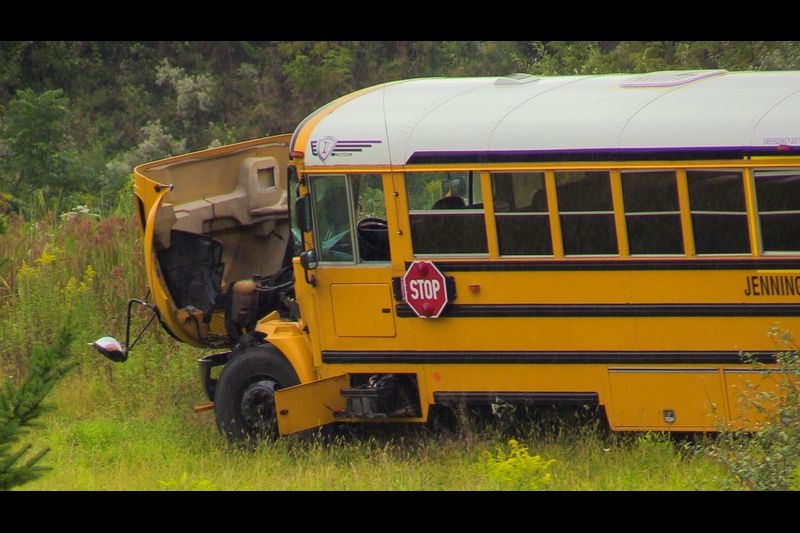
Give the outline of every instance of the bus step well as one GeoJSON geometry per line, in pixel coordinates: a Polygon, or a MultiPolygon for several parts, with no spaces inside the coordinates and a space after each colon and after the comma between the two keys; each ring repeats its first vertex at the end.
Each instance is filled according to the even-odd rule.
{"type": "Polygon", "coordinates": [[[347,407],[345,412],[334,414],[338,418],[352,418],[371,419],[401,417],[420,417],[421,413],[416,375],[410,374],[376,374],[367,376],[358,374],[350,376],[353,384],[363,382],[351,388],[342,389],[341,394],[347,401],[347,407]]]}

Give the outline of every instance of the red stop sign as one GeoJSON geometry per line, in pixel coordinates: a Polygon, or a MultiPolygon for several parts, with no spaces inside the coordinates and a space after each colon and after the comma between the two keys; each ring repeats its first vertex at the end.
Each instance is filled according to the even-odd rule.
{"type": "Polygon", "coordinates": [[[424,261],[415,261],[409,267],[402,279],[402,290],[404,300],[420,318],[438,318],[448,302],[445,277],[432,262],[424,261]]]}

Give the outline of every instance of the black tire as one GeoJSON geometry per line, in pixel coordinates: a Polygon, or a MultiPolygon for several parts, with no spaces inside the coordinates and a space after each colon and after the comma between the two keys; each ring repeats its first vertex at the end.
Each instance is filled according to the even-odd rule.
{"type": "Polygon", "coordinates": [[[254,444],[265,438],[275,438],[279,435],[277,425],[274,398],[274,392],[282,388],[296,385],[301,382],[289,361],[274,347],[266,345],[245,350],[233,356],[223,369],[215,389],[215,406],[217,426],[222,434],[232,443],[247,443],[254,444]]]}

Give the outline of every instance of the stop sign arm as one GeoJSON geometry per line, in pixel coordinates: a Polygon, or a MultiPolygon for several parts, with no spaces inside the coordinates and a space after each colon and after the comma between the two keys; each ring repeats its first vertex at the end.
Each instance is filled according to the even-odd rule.
{"type": "Polygon", "coordinates": [[[399,283],[393,283],[395,291],[395,297],[407,304],[417,317],[424,318],[438,318],[455,296],[455,283],[453,278],[444,276],[434,263],[429,261],[414,261],[409,265],[405,274],[399,279],[399,283]]]}

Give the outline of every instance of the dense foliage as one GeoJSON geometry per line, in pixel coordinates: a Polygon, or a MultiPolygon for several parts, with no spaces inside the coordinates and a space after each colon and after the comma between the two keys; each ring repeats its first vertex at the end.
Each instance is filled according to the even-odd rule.
{"type": "Polygon", "coordinates": [[[800,68],[800,42],[597,41],[564,42],[425,41],[166,42],[0,41],[0,192],[19,209],[28,209],[34,191],[43,191],[49,207],[66,211],[78,204],[107,208],[127,182],[133,165],[173,154],[289,131],[316,108],[341,95],[377,83],[413,77],[495,75],[523,72],[546,75],[652,71],[666,69],[713,68],[770,70],[800,68]]]}

